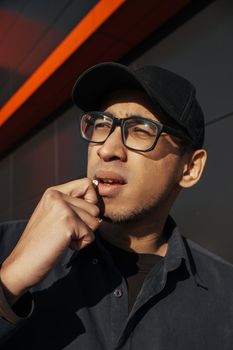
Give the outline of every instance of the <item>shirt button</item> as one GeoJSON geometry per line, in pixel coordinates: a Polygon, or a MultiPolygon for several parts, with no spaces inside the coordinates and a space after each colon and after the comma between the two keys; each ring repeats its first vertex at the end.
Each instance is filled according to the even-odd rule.
{"type": "Polygon", "coordinates": [[[114,296],[119,298],[120,297],[124,294],[123,293],[121,289],[116,289],[114,292],[114,296]]]}
{"type": "Polygon", "coordinates": [[[95,265],[98,263],[98,259],[97,258],[93,258],[92,260],[92,264],[95,265]]]}

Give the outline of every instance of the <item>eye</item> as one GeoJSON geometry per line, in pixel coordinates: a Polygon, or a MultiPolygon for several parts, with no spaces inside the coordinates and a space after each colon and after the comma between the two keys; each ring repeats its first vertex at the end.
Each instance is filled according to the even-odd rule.
{"type": "Polygon", "coordinates": [[[147,125],[137,125],[133,127],[131,127],[131,133],[135,134],[136,136],[145,137],[154,137],[156,135],[156,131],[157,130],[153,129],[147,125]]]}
{"type": "Polygon", "coordinates": [[[139,127],[135,127],[134,130],[135,132],[142,133],[149,135],[151,134],[151,131],[150,130],[139,127]]]}
{"type": "Polygon", "coordinates": [[[111,127],[111,123],[107,122],[108,121],[103,121],[97,120],[95,123],[95,130],[99,130],[103,129],[101,130],[106,129],[110,129],[111,127]]]}

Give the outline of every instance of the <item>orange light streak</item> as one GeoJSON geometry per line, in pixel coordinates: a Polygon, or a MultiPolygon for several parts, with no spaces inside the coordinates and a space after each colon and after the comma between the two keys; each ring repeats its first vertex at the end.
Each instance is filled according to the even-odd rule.
{"type": "Polygon", "coordinates": [[[2,126],[8,119],[14,115],[14,114],[53,73],[60,67],[106,20],[127,0],[116,0],[112,1],[108,0],[100,0],[98,4],[94,6],[91,10],[77,25],[70,33],[45,60],[3,106],[0,110],[0,126],[2,126]]]}

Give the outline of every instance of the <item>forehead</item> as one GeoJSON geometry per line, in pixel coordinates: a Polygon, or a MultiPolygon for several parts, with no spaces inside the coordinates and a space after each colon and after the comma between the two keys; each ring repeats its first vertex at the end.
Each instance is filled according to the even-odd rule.
{"type": "Polygon", "coordinates": [[[174,120],[174,119],[167,115],[159,105],[154,102],[153,105],[147,94],[143,91],[135,89],[121,89],[110,93],[103,98],[100,107],[100,111],[107,111],[113,114],[117,114],[116,117],[121,118],[136,114],[140,116],[158,121],[165,125],[169,126],[178,130],[180,127],[174,120]]]}
{"type": "Polygon", "coordinates": [[[134,89],[120,89],[110,93],[105,96],[101,101],[99,109],[102,111],[107,111],[119,118],[123,118],[128,116],[135,115],[158,121],[171,127],[177,128],[178,127],[174,120],[167,115],[157,103],[152,103],[150,99],[145,92],[140,90],[134,89]]]}
{"type": "Polygon", "coordinates": [[[118,113],[122,113],[122,114],[126,113],[128,114],[137,112],[139,113],[143,113],[145,117],[151,117],[154,119],[158,119],[159,117],[152,105],[147,95],[142,91],[131,89],[124,89],[120,90],[117,90],[107,95],[102,101],[100,108],[102,110],[108,110],[109,112],[114,111],[118,113]]]}

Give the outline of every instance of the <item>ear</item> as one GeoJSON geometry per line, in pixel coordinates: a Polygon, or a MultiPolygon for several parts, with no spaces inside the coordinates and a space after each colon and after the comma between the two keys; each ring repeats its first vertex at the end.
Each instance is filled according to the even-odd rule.
{"type": "Polygon", "coordinates": [[[201,177],[206,162],[207,156],[207,152],[203,149],[199,149],[192,153],[187,159],[184,166],[183,175],[180,181],[179,180],[179,185],[183,188],[188,188],[193,186],[198,182],[201,177]]]}

